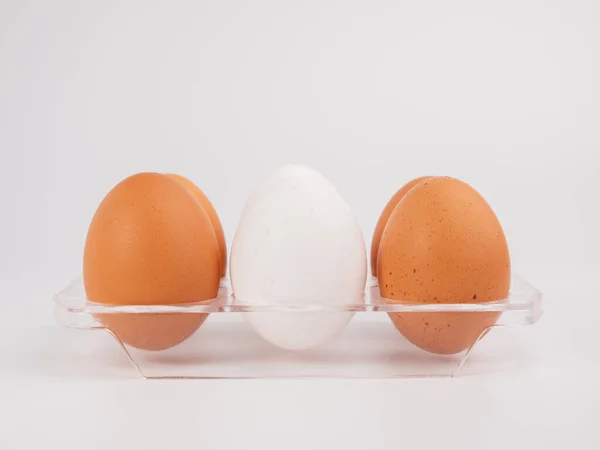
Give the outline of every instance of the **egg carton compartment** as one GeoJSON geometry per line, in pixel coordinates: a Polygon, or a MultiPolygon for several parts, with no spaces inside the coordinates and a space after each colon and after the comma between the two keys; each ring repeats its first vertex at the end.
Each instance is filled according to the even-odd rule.
{"type": "Polygon", "coordinates": [[[450,376],[496,371],[516,364],[531,357],[522,341],[522,335],[514,332],[520,327],[536,323],[542,315],[542,294],[517,275],[513,273],[510,294],[506,300],[487,303],[443,304],[412,304],[395,302],[381,298],[375,278],[370,280],[363,299],[349,304],[247,304],[231,295],[227,280],[222,281],[218,297],[210,301],[180,305],[124,305],[114,306],[97,304],[87,301],[81,277],[54,297],[56,319],[65,326],[85,330],[103,330],[111,334],[125,354],[124,363],[130,362],[143,378],[237,378],[316,377],[363,378],[450,376]],[[455,355],[440,355],[427,352],[411,344],[395,328],[387,313],[413,314],[426,312],[482,314],[496,312],[501,314],[495,325],[485,330],[477,341],[468,349],[455,355]],[[248,314],[273,313],[273,321],[280,314],[311,315],[345,314],[355,313],[341,333],[319,347],[303,350],[288,350],[277,347],[266,341],[253,330],[247,319],[248,314]],[[115,323],[115,319],[127,322],[150,319],[165,331],[176,317],[178,325],[186,318],[203,324],[191,336],[175,346],[159,351],[141,350],[123,342],[118,331],[105,324],[115,323]]]}

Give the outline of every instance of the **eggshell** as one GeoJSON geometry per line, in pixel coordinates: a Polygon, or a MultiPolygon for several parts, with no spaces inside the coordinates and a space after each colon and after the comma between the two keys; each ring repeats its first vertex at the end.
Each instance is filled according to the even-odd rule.
{"type": "Polygon", "coordinates": [[[396,206],[404,196],[411,189],[422,181],[431,177],[427,176],[423,176],[410,181],[400,188],[387,203],[376,225],[372,239],[370,260],[371,264],[371,272],[373,276],[377,276],[377,259],[381,237],[388,220],[396,206]]]}
{"type": "Polygon", "coordinates": [[[212,225],[215,233],[219,248],[219,253],[221,265],[221,277],[226,276],[227,256],[226,242],[221,222],[217,212],[213,205],[201,189],[190,180],[180,175],[174,174],[166,174],[185,186],[201,204],[207,214],[212,225]]]}
{"type": "Polygon", "coordinates": [[[209,314],[199,313],[146,313],[142,314],[130,313],[119,313],[117,314],[97,314],[96,317],[123,342],[138,349],[158,351],[167,349],[181,343],[194,334],[207,318],[209,314]]]}
{"type": "MultiPolygon", "coordinates": [[[[154,305],[177,304],[209,300],[217,296],[220,278],[219,249],[213,228],[207,215],[193,195],[180,183],[165,175],[154,173],[141,173],[125,179],[109,192],[99,206],[91,222],[86,239],[83,262],[84,284],[88,299],[93,302],[111,305],[154,305]]],[[[135,347],[150,350],[164,349],[179,343],[193,333],[207,317],[202,314],[102,314],[97,317],[124,342],[135,347]]]]}
{"type": "Polygon", "coordinates": [[[352,312],[317,312],[301,311],[302,306],[315,305],[347,305],[363,301],[366,278],[366,253],[362,233],[354,216],[335,188],[318,172],[303,166],[286,166],[261,185],[249,198],[252,202],[244,211],[236,232],[231,251],[230,276],[236,302],[249,305],[273,305],[283,308],[291,306],[300,307],[298,312],[249,312],[246,316],[253,328],[269,342],[287,349],[306,349],[322,344],[340,332],[352,316],[352,312]]]}
{"type": "Polygon", "coordinates": [[[281,180],[286,178],[293,179],[298,176],[298,171],[301,166],[292,164],[287,164],[280,167],[274,172],[258,183],[254,188],[246,200],[241,216],[242,218],[251,209],[257,199],[277,188],[281,184],[281,180]]]}
{"type": "MultiPolygon", "coordinates": [[[[494,212],[481,195],[466,183],[449,177],[436,177],[421,182],[407,193],[397,205],[387,223],[381,240],[378,259],[378,279],[381,295],[386,298],[412,303],[472,303],[497,301],[508,297],[510,284],[510,259],[507,243],[501,226],[494,212]]],[[[453,354],[467,349],[500,317],[498,312],[473,313],[391,313],[390,317],[400,332],[415,345],[432,353],[453,354]]]]}

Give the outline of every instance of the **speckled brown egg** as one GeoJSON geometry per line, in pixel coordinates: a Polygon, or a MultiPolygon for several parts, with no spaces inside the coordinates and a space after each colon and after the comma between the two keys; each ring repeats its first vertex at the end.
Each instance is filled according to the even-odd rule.
{"type": "MultiPolygon", "coordinates": [[[[410,190],[397,205],[389,219],[381,240],[378,256],[378,278],[381,294],[384,298],[417,304],[440,303],[466,303],[498,301],[508,297],[510,284],[510,259],[507,243],[501,226],[494,212],[482,196],[466,183],[449,177],[435,177],[421,182],[410,190]]],[[[394,325],[412,343],[427,351],[440,354],[453,354],[468,349],[487,328],[495,324],[499,316],[498,312],[471,313],[389,313],[394,325]]]]}
{"type": "Polygon", "coordinates": [[[410,181],[400,188],[392,197],[388,202],[380,216],[375,228],[372,239],[370,256],[371,272],[373,276],[377,276],[377,258],[382,234],[389,219],[396,206],[405,195],[407,193],[415,186],[424,180],[430,178],[429,176],[423,176],[410,181]]]}
{"type": "MultiPolygon", "coordinates": [[[[111,305],[158,305],[181,304],[208,300],[217,297],[221,272],[218,244],[209,217],[196,199],[183,185],[167,175],[155,173],[141,173],[125,179],[109,192],[99,206],[91,222],[86,239],[83,262],[84,285],[88,299],[93,302],[111,305]]],[[[207,317],[203,314],[177,314],[104,314],[97,317],[125,343],[141,349],[158,350],[173,346],[192,335],[207,317]]]]}

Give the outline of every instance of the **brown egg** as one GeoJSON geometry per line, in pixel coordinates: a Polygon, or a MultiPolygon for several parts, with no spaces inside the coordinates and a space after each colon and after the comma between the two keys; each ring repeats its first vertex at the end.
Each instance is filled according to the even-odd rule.
{"type": "Polygon", "coordinates": [[[214,229],[219,248],[219,252],[221,264],[221,277],[226,276],[227,256],[226,242],[221,222],[217,213],[214,207],[208,198],[201,189],[188,179],[180,175],[174,174],[166,174],[184,185],[194,196],[201,204],[207,214],[214,229]]]}
{"type": "MultiPolygon", "coordinates": [[[[209,300],[217,296],[220,278],[220,261],[217,240],[208,216],[193,195],[181,184],[168,176],[156,173],[141,173],[125,179],[109,192],[99,206],[91,222],[86,239],[83,262],[84,285],[88,299],[93,302],[111,305],[167,305],[209,300]]],[[[135,347],[150,350],[159,350],[175,345],[193,334],[206,318],[204,314],[169,313],[168,314],[102,314],[97,317],[124,342],[135,347]]]]}
{"type": "Polygon", "coordinates": [[[373,276],[377,276],[377,258],[381,237],[389,218],[396,206],[404,196],[407,193],[415,186],[424,180],[431,178],[428,176],[424,176],[415,179],[402,186],[393,196],[386,205],[376,225],[372,239],[370,260],[371,266],[371,272],[373,276]]]}
{"type": "MultiPolygon", "coordinates": [[[[408,192],[397,205],[390,217],[381,240],[378,259],[378,280],[381,294],[384,298],[418,304],[441,303],[473,303],[497,301],[508,297],[510,284],[510,260],[508,248],[502,228],[494,212],[481,195],[466,183],[447,177],[435,177],[420,183],[408,192]]],[[[406,338],[420,348],[437,354],[453,354],[468,349],[487,328],[495,324],[500,312],[472,312],[468,313],[390,313],[393,323],[406,338]]]]}

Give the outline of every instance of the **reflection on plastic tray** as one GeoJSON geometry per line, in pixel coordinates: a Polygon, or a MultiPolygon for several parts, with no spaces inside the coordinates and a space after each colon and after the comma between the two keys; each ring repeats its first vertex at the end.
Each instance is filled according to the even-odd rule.
{"type": "Polygon", "coordinates": [[[77,280],[55,296],[55,308],[57,319],[66,326],[81,329],[104,329],[115,337],[130,361],[144,378],[250,378],[273,377],[377,377],[453,376],[459,374],[495,370],[520,360],[523,345],[510,338],[510,333],[501,333],[495,330],[534,324],[541,316],[541,293],[513,273],[509,298],[499,302],[487,303],[418,305],[394,302],[381,298],[375,279],[371,279],[364,298],[352,304],[335,305],[309,304],[272,304],[248,305],[230,295],[227,280],[223,281],[218,297],[211,301],[183,305],[115,306],[95,304],[87,301],[81,278],[77,280]],[[428,353],[408,343],[392,324],[386,312],[486,312],[490,311],[502,312],[499,320],[488,335],[466,351],[456,355],[437,355],[428,353]],[[280,349],[265,341],[253,331],[243,316],[255,312],[284,312],[297,315],[306,312],[332,313],[337,311],[352,311],[356,314],[341,334],[331,341],[314,349],[298,351],[280,349]],[[157,351],[140,350],[124,344],[94,316],[101,314],[188,314],[211,313],[205,323],[189,339],[169,349],[157,351]]]}

